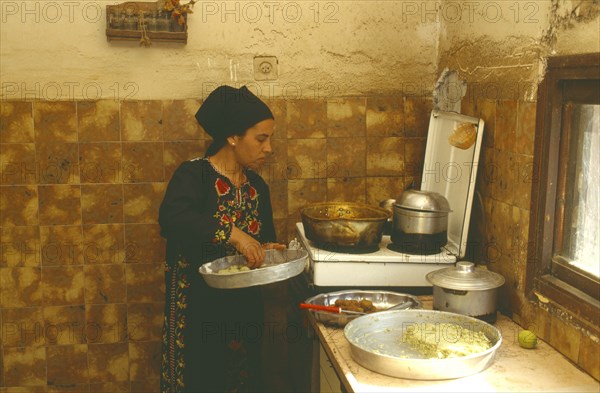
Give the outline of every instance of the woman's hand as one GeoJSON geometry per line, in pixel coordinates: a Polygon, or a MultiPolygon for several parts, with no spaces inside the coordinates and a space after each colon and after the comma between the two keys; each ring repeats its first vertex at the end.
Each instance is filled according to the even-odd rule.
{"type": "Polygon", "coordinates": [[[284,244],[278,243],[266,243],[262,244],[263,249],[268,250],[279,250],[281,251],[286,249],[288,247],[284,244]]]}
{"type": "Polygon", "coordinates": [[[262,245],[255,239],[238,228],[233,226],[229,241],[236,249],[239,252],[247,259],[247,265],[251,270],[259,267],[263,264],[265,257],[265,252],[262,245]]]}

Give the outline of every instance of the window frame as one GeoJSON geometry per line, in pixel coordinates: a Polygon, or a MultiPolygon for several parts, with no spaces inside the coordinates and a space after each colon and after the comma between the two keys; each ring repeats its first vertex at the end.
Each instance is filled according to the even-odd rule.
{"type": "MultiPolygon", "coordinates": [[[[600,80],[600,52],[591,54],[551,57],[547,58],[547,73],[538,88],[536,116],[536,133],[534,151],[534,171],[530,215],[528,256],[526,276],[526,291],[530,298],[536,298],[540,295],[569,310],[576,316],[597,326],[600,319],[600,284],[597,279],[592,279],[572,267],[558,256],[552,255],[556,245],[560,246],[563,242],[564,206],[567,173],[566,166],[560,166],[560,157],[568,157],[569,139],[570,135],[563,119],[563,106],[567,99],[573,99],[568,93],[583,80],[600,80]]],[[[596,93],[589,97],[583,96],[583,102],[597,102],[598,98],[596,93]]]]}

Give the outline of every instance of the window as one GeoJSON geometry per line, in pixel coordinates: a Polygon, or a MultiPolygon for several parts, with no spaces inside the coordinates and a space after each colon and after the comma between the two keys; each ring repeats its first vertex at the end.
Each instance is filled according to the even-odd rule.
{"type": "Polygon", "coordinates": [[[571,310],[577,315],[594,323],[598,321],[600,302],[600,218],[599,214],[600,170],[600,54],[590,54],[549,58],[547,73],[538,90],[536,142],[534,155],[535,171],[533,187],[529,238],[530,242],[527,277],[528,290],[534,290],[571,310]]]}

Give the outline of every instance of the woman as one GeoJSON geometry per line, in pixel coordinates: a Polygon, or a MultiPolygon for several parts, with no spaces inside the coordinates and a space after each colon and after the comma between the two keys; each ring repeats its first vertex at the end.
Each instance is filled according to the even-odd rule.
{"type": "Polygon", "coordinates": [[[161,392],[215,392],[261,390],[261,373],[259,358],[263,311],[259,287],[224,290],[207,287],[197,269],[205,263],[224,256],[239,253],[246,257],[249,268],[259,267],[263,262],[266,248],[285,248],[276,242],[269,189],[263,179],[255,172],[272,152],[270,140],[273,133],[274,119],[268,107],[245,87],[238,89],[222,85],[208,96],[196,114],[196,119],[213,140],[204,157],[185,162],[177,169],[169,183],[159,214],[161,235],[167,239],[166,271],[165,276],[166,293],[161,380],[161,392]]]}

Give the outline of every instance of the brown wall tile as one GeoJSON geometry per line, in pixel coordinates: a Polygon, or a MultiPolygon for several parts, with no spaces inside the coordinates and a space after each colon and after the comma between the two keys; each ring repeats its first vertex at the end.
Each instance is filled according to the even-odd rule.
{"type": "Polygon", "coordinates": [[[71,185],[48,185],[48,186],[38,186],[39,194],[40,224],[45,225],[81,225],[81,191],[79,186],[71,185]]]}
{"type": "Polygon", "coordinates": [[[28,307],[26,308],[4,308],[0,310],[2,322],[1,329],[2,344],[4,348],[21,346],[22,347],[41,346],[45,345],[44,328],[44,321],[41,307],[28,307]]]}
{"type": "Polygon", "coordinates": [[[287,169],[288,169],[288,139],[272,139],[271,144],[273,153],[268,157],[265,163],[258,172],[263,178],[263,179],[269,183],[279,181],[285,181],[288,177],[287,169]]]}
{"type": "Polygon", "coordinates": [[[10,185],[37,184],[38,180],[36,155],[35,150],[35,144],[31,143],[21,143],[17,144],[0,144],[0,185],[10,185]]]}
{"type": "Polygon", "coordinates": [[[85,304],[95,304],[118,303],[126,302],[126,283],[124,266],[121,264],[113,264],[111,265],[96,265],[84,266],[85,296],[85,304]]]}
{"type": "Polygon", "coordinates": [[[160,228],[158,224],[125,224],[125,261],[128,263],[157,263],[162,264],[165,259],[165,240],[160,235],[160,228]]]}
{"type": "Polygon", "coordinates": [[[109,382],[127,381],[129,378],[129,370],[128,347],[128,343],[112,343],[110,344],[90,344],[88,351],[88,361],[90,382],[100,382],[104,383],[109,382]]]}
{"type": "Polygon", "coordinates": [[[98,383],[94,383],[90,384],[90,393],[97,392],[123,393],[130,393],[130,381],[125,381],[123,382],[114,382],[98,383]]]}
{"type": "Polygon", "coordinates": [[[409,183],[405,178],[401,176],[395,177],[366,177],[366,203],[378,206],[380,202],[386,199],[398,199],[409,183]]]}
{"type": "Polygon", "coordinates": [[[86,310],[87,344],[109,343],[122,342],[128,338],[128,327],[132,322],[128,320],[127,313],[127,304],[107,304],[103,305],[86,305],[86,310]]]}
{"type": "Polygon", "coordinates": [[[329,100],[327,103],[327,137],[354,137],[366,135],[366,98],[348,98],[346,99],[329,100]]]}
{"type": "Polygon", "coordinates": [[[270,194],[273,211],[273,219],[283,218],[287,218],[288,214],[288,185],[287,181],[276,181],[269,184],[270,190],[270,194]]]}
{"type": "Polygon", "coordinates": [[[581,333],[578,329],[556,318],[552,321],[549,340],[556,349],[573,362],[578,362],[581,339],[581,333]]]}
{"type": "Polygon", "coordinates": [[[315,179],[313,180],[292,180],[288,181],[288,217],[298,220],[300,217],[299,209],[311,203],[323,202],[327,201],[327,179],[315,179]]]}
{"type": "Polygon", "coordinates": [[[158,223],[158,211],[164,195],[166,187],[166,183],[144,183],[142,184],[126,184],[123,186],[124,196],[124,222],[129,223],[158,223]]]}
{"type": "Polygon", "coordinates": [[[0,196],[0,224],[3,226],[15,226],[38,225],[38,191],[36,186],[28,185],[30,186],[2,186],[0,189],[2,192],[0,196]]]}
{"type": "Polygon", "coordinates": [[[197,141],[184,141],[164,142],[164,152],[163,163],[165,174],[164,179],[169,182],[175,170],[184,162],[199,157],[203,157],[207,149],[211,142],[210,140],[201,140],[197,141]]]}
{"type": "Polygon", "coordinates": [[[288,141],[288,163],[287,167],[288,171],[288,179],[312,179],[325,177],[327,164],[326,159],[327,143],[325,139],[294,139],[288,141]]]}
{"type": "Polygon", "coordinates": [[[426,147],[427,140],[424,138],[409,138],[404,140],[404,163],[405,173],[412,175],[419,175],[422,173],[423,169],[426,147]]]}
{"type": "Polygon", "coordinates": [[[121,223],[123,220],[123,186],[120,184],[103,184],[99,185],[81,185],[81,201],[82,219],[84,224],[98,224],[121,223]]]}
{"type": "Polygon", "coordinates": [[[31,102],[15,101],[14,102],[2,101],[0,104],[0,143],[20,143],[35,142],[34,133],[33,110],[31,102]]]}
{"type": "Polygon", "coordinates": [[[393,97],[367,97],[366,116],[366,135],[370,137],[379,137],[404,136],[404,101],[403,97],[393,97]]]}
{"type": "Polygon", "coordinates": [[[523,209],[530,209],[531,197],[531,192],[533,181],[533,157],[519,154],[514,154],[512,157],[512,182],[509,186],[512,192],[512,201],[514,205],[523,209]]]}
{"type": "Polygon", "coordinates": [[[327,201],[353,202],[360,203],[364,203],[366,195],[366,182],[364,178],[329,178],[327,181],[327,201]]]}
{"type": "Polygon", "coordinates": [[[100,224],[96,225],[83,225],[83,259],[85,264],[115,264],[124,262],[125,256],[124,227],[120,224],[100,224]]]}
{"type": "Polygon", "coordinates": [[[13,268],[0,268],[0,307],[29,307],[41,305],[42,301],[41,272],[41,268],[27,267],[17,267],[13,268]]]}
{"type": "Polygon", "coordinates": [[[289,244],[290,240],[294,238],[294,234],[290,239],[288,232],[287,222],[287,218],[283,218],[281,219],[274,219],[274,223],[276,235],[277,242],[287,244],[285,245],[289,244]]]}
{"type": "Polygon", "coordinates": [[[39,184],[76,184],[80,182],[78,147],[76,143],[49,142],[47,143],[36,143],[36,153],[39,175],[39,184]]]}
{"type": "Polygon", "coordinates": [[[160,376],[161,360],[161,342],[157,341],[153,342],[139,342],[129,343],[130,378],[132,381],[155,380],[159,380],[160,376]]]}
{"type": "Polygon", "coordinates": [[[366,147],[367,143],[365,138],[361,137],[356,137],[352,138],[327,138],[327,164],[325,168],[320,168],[320,172],[317,177],[337,178],[354,177],[352,178],[364,177],[366,172],[366,147]]]}
{"type": "Polygon", "coordinates": [[[123,175],[121,165],[122,159],[120,143],[112,142],[102,142],[98,143],[79,143],[79,161],[80,179],[81,183],[121,183],[123,175]]]}
{"type": "Polygon", "coordinates": [[[579,354],[578,364],[582,368],[597,380],[600,380],[600,356],[598,355],[600,352],[600,344],[596,341],[592,340],[589,336],[582,335],[579,354]]]}
{"type": "Polygon", "coordinates": [[[517,104],[518,108],[517,113],[517,124],[515,140],[515,152],[528,155],[533,155],[536,124],[536,110],[537,102],[531,102],[519,101],[517,104]]]}
{"type": "Polygon", "coordinates": [[[87,354],[88,345],[82,344],[80,345],[71,345],[49,346],[47,350],[47,379],[48,385],[73,384],[88,383],[87,354]]]}
{"type": "Polygon", "coordinates": [[[433,105],[431,100],[422,98],[406,98],[404,102],[404,135],[408,137],[426,137],[428,132],[430,117],[433,105]]]}
{"type": "Polygon", "coordinates": [[[278,140],[279,139],[287,139],[287,99],[271,99],[265,101],[268,106],[273,114],[275,123],[274,132],[272,139],[278,140]]]}
{"type": "Polygon", "coordinates": [[[77,102],[78,129],[80,142],[93,142],[120,141],[119,103],[114,100],[100,100],[98,101],[89,101],[77,102]]]}
{"type": "Polygon", "coordinates": [[[157,264],[129,264],[125,266],[127,287],[127,297],[128,303],[137,302],[160,302],[164,301],[164,269],[163,265],[157,264]]]}
{"type": "Polygon", "coordinates": [[[42,276],[43,301],[45,305],[75,305],[84,303],[84,277],[83,266],[59,266],[57,267],[51,266],[42,268],[42,276]]]}
{"type": "Polygon", "coordinates": [[[44,393],[90,393],[90,384],[58,384],[56,385],[48,385],[44,391],[44,393]]]}
{"type": "Polygon", "coordinates": [[[121,103],[121,133],[123,141],[160,141],[163,139],[162,120],[162,101],[125,101],[121,103]]]}
{"type": "Polygon", "coordinates": [[[42,263],[45,266],[62,265],[79,265],[83,263],[84,252],[81,226],[44,226],[40,228],[41,251],[42,263]]]}
{"type": "Polygon", "coordinates": [[[195,115],[201,104],[201,100],[190,99],[186,100],[166,100],[162,102],[163,108],[163,119],[164,141],[183,140],[195,140],[208,138],[208,136],[200,126],[195,118],[195,115]]]}
{"type": "Polygon", "coordinates": [[[37,142],[77,142],[77,136],[76,107],[75,102],[35,102],[33,105],[34,123],[35,137],[37,142]]]}
{"type": "Polygon", "coordinates": [[[385,138],[371,138],[367,140],[367,159],[366,172],[368,176],[379,176],[386,175],[397,176],[404,172],[404,139],[396,137],[389,137],[385,138]]]}
{"type": "Polygon", "coordinates": [[[327,103],[324,101],[310,100],[291,100],[287,102],[286,116],[287,120],[287,138],[325,138],[327,130],[327,103]]]}
{"type": "Polygon", "coordinates": [[[40,239],[39,228],[36,226],[22,226],[16,227],[12,226],[10,227],[0,227],[0,236],[2,240],[0,247],[1,254],[0,257],[0,267],[22,267],[26,266],[33,267],[39,266],[41,261],[40,248],[40,239]]]}
{"type": "Polygon", "coordinates": [[[164,308],[164,303],[131,303],[127,305],[127,324],[129,337],[130,341],[162,341],[162,332],[164,308]]]}
{"type": "Polygon", "coordinates": [[[3,358],[4,364],[4,379],[6,386],[22,386],[26,387],[41,386],[46,384],[46,352],[44,347],[17,347],[15,348],[4,348],[3,358]]]}
{"type": "Polygon", "coordinates": [[[85,322],[85,309],[83,305],[74,305],[70,306],[47,306],[43,308],[45,336],[47,345],[64,345],[85,344],[86,340],[87,328],[85,322]]]}
{"type": "Polygon", "coordinates": [[[123,154],[123,182],[127,183],[146,182],[160,182],[164,180],[163,155],[163,143],[145,142],[130,142],[122,144],[123,154]]]}
{"type": "Polygon", "coordinates": [[[507,100],[497,101],[496,110],[496,120],[494,138],[494,146],[501,151],[510,152],[514,152],[515,150],[517,127],[517,101],[507,100]]]}
{"type": "Polygon", "coordinates": [[[131,393],[160,393],[160,380],[144,380],[142,381],[131,381],[131,393]]]}
{"type": "Polygon", "coordinates": [[[484,147],[485,146],[489,148],[494,147],[496,122],[496,102],[492,100],[482,100],[477,103],[477,107],[479,111],[478,116],[484,120],[484,131],[482,143],[484,147]]]}

